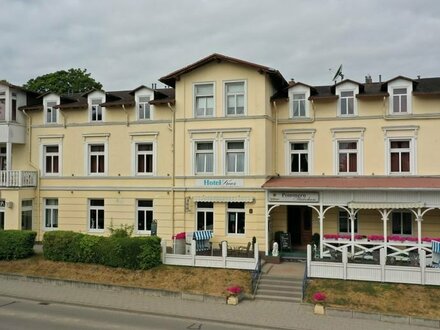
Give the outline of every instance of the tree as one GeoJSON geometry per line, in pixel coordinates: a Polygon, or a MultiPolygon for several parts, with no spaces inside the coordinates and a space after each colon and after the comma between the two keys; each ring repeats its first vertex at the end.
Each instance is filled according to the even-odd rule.
{"type": "Polygon", "coordinates": [[[57,94],[78,93],[84,92],[97,89],[102,89],[102,84],[96,81],[90,75],[86,69],[76,69],[72,68],[67,71],[62,70],[47,74],[29,80],[22,88],[40,93],[52,92],[57,94]]]}

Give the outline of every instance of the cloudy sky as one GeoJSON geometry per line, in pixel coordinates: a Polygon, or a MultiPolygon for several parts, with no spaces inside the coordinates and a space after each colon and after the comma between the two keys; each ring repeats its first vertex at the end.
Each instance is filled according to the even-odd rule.
{"type": "Polygon", "coordinates": [[[39,75],[69,68],[85,68],[108,90],[131,89],[143,84],[150,85],[162,76],[215,52],[279,69],[287,80],[292,79],[314,85],[330,84],[334,71],[341,63],[346,78],[363,81],[365,75],[370,74],[375,81],[380,73],[383,80],[399,75],[429,77],[440,76],[440,0],[370,0],[366,1],[344,0],[179,0],[146,1],[124,0],[0,0],[1,15],[0,26],[0,78],[19,85],[39,75]]]}

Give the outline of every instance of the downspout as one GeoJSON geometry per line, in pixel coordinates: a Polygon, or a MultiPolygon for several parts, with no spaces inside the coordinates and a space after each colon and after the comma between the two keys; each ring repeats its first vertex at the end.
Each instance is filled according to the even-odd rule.
{"type": "Polygon", "coordinates": [[[275,112],[275,134],[274,145],[275,143],[274,152],[274,166],[275,174],[279,175],[278,166],[278,123],[278,111],[276,102],[274,99],[273,104],[275,112]]]}
{"type": "Polygon", "coordinates": [[[122,108],[126,115],[126,126],[129,127],[129,114],[127,110],[126,109],[124,104],[122,104],[122,108]]]}
{"type": "Polygon", "coordinates": [[[172,199],[172,228],[171,226],[172,231],[172,235],[174,235],[175,217],[175,166],[176,168],[175,161],[175,142],[176,138],[175,129],[175,110],[171,105],[171,103],[167,103],[168,108],[171,110],[172,114],[172,185],[171,189],[172,199]]]}

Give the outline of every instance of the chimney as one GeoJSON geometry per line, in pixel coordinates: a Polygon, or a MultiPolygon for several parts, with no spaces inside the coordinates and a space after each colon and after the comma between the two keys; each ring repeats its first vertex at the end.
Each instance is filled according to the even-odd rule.
{"type": "Polygon", "coordinates": [[[365,83],[370,84],[372,83],[372,80],[371,75],[367,75],[366,77],[365,75],[365,83]]]}
{"type": "Polygon", "coordinates": [[[382,77],[383,76],[379,75],[379,82],[382,82],[382,77]]]}

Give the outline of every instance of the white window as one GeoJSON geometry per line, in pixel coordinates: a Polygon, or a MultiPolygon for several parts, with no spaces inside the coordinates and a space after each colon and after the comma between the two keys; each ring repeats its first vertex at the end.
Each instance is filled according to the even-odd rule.
{"type": "Polygon", "coordinates": [[[44,174],[47,175],[58,175],[60,172],[60,161],[59,146],[57,145],[47,145],[43,146],[43,158],[44,174]]]}
{"type": "Polygon", "coordinates": [[[293,94],[293,102],[292,100],[293,108],[293,118],[300,118],[307,117],[306,108],[306,96],[305,92],[300,94],[293,94]]]}
{"type": "Polygon", "coordinates": [[[245,81],[239,82],[229,82],[225,83],[225,92],[226,116],[237,116],[245,114],[245,100],[246,96],[245,85],[245,81]]]}
{"type": "Polygon", "coordinates": [[[196,224],[197,230],[213,230],[214,215],[213,208],[213,203],[211,202],[197,202],[197,226],[196,224]]]}
{"type": "Polygon", "coordinates": [[[137,143],[136,146],[136,174],[140,175],[145,174],[152,174],[153,172],[154,161],[153,157],[154,157],[153,143],[137,143]]]}
{"type": "Polygon", "coordinates": [[[404,113],[408,113],[408,99],[407,94],[408,96],[407,88],[393,88],[392,93],[392,99],[393,105],[392,110],[394,114],[404,113]]]}
{"type": "Polygon", "coordinates": [[[149,105],[150,97],[148,96],[141,96],[139,97],[138,110],[138,119],[141,120],[147,120],[151,119],[150,104],[149,105]]]}
{"type": "Polygon", "coordinates": [[[32,204],[33,206],[33,201],[31,200],[22,200],[21,211],[21,218],[22,230],[32,230],[32,215],[33,209],[32,204]]]}
{"type": "Polygon", "coordinates": [[[227,226],[228,234],[245,234],[245,204],[241,202],[229,202],[227,212],[227,219],[228,223],[227,226]]]}
{"type": "Polygon", "coordinates": [[[226,173],[244,173],[245,169],[245,145],[244,141],[226,141],[226,173]]]}
{"type": "Polygon", "coordinates": [[[45,229],[54,229],[58,228],[58,199],[54,199],[50,198],[52,199],[45,199],[44,210],[45,216],[44,223],[45,229]]]}
{"type": "Polygon", "coordinates": [[[89,174],[92,175],[96,175],[105,174],[106,172],[106,161],[105,144],[89,144],[88,146],[89,158],[89,174]]]}
{"type": "Polygon", "coordinates": [[[91,121],[94,122],[99,122],[103,120],[102,109],[103,108],[99,105],[102,103],[102,99],[92,99],[91,102],[91,121]]]}
{"type": "MultiPolygon", "coordinates": [[[[11,120],[14,121],[16,121],[17,111],[17,102],[16,95],[12,100],[11,116],[11,120]]],[[[15,94],[14,92],[13,94],[15,94]]]]}
{"type": "MultiPolygon", "coordinates": [[[[339,233],[351,233],[351,220],[349,215],[347,211],[343,210],[339,210],[339,233]]],[[[358,221],[357,216],[354,220],[354,233],[358,233],[358,221]]]]}
{"type": "Polygon", "coordinates": [[[412,155],[412,150],[411,146],[413,140],[409,139],[389,140],[389,167],[391,173],[412,173],[412,162],[413,164],[412,155]]]}
{"type": "Polygon", "coordinates": [[[90,199],[89,202],[89,230],[92,231],[104,231],[104,200],[102,199],[90,199]]]}
{"type": "Polygon", "coordinates": [[[410,212],[393,212],[392,215],[392,234],[401,235],[412,235],[412,216],[410,212]]]}
{"type": "Polygon", "coordinates": [[[153,201],[151,200],[138,200],[137,203],[137,231],[140,233],[150,233],[153,220],[153,201]]]}
{"type": "Polygon", "coordinates": [[[214,171],[214,157],[213,142],[195,142],[195,173],[198,174],[202,173],[207,173],[212,174],[214,171]]]}
{"type": "Polygon", "coordinates": [[[194,86],[195,106],[195,117],[212,117],[214,114],[214,84],[210,83],[208,84],[197,84],[194,86]]]}
{"type": "Polygon", "coordinates": [[[47,103],[46,110],[46,123],[57,123],[57,109],[53,108],[56,106],[57,102],[52,101],[48,101],[47,103]]]}
{"type": "Polygon", "coordinates": [[[337,152],[338,160],[338,174],[354,174],[358,173],[358,141],[338,141],[337,145],[338,149],[338,154],[337,152]]]}
{"type": "Polygon", "coordinates": [[[309,142],[290,142],[290,174],[309,174],[309,142]]]}
{"type": "Polygon", "coordinates": [[[4,146],[0,147],[0,170],[6,170],[7,162],[7,158],[6,147],[2,147],[4,146]]]}
{"type": "Polygon", "coordinates": [[[340,94],[340,115],[343,116],[347,116],[354,115],[355,113],[354,105],[355,101],[354,96],[354,91],[341,91],[340,94]]]}
{"type": "Polygon", "coordinates": [[[6,119],[6,105],[5,92],[0,92],[0,121],[2,121],[6,119]]]}

